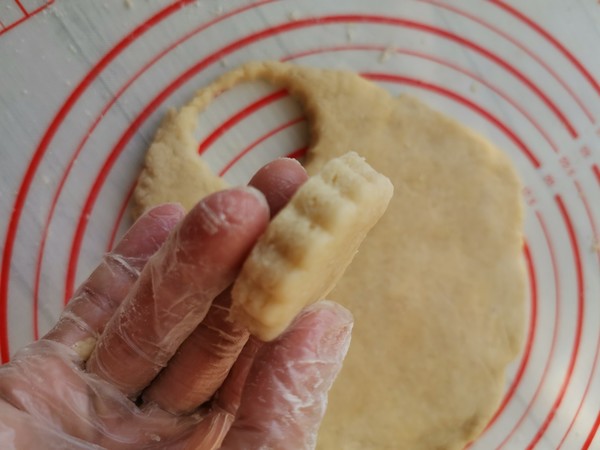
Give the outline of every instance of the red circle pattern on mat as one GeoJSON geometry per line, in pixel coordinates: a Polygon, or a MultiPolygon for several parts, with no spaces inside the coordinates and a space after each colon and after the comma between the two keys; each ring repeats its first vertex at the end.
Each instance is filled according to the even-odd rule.
{"type": "MultiPolygon", "coordinates": [[[[296,13],[282,3],[267,1],[244,4],[183,29],[179,35],[126,76],[95,117],[71,132],[80,135],[77,146],[60,150],[68,154],[43,222],[32,257],[36,262],[32,278],[32,339],[44,331],[39,318],[45,279],[63,277],[63,297],[66,302],[100,253],[110,248],[128,224],[127,206],[135,181],[132,170],[127,171],[123,158],[140,162],[146,145],[135,141],[140,131],[149,139],[165,106],[179,104],[192,92],[249,55],[326,67],[349,67],[394,93],[411,92],[490,137],[512,157],[524,181],[523,195],[528,214],[524,252],[529,282],[529,327],[522,353],[510,368],[506,394],[490,425],[472,448],[599,448],[600,402],[599,360],[600,348],[600,236],[597,222],[600,218],[600,164],[597,123],[600,86],[590,71],[558,39],[517,8],[498,0],[468,10],[459,4],[438,0],[418,0],[411,9],[399,7],[393,15],[374,5],[366,11],[345,11],[342,5],[313,14],[296,13]],[[91,144],[121,100],[149,75],[165,66],[179,47],[188,50],[192,58],[163,83],[156,82],[146,104],[132,110],[133,116],[116,131],[115,143],[107,142],[91,173],[81,176],[78,160],[92,157],[91,144]],[[227,37],[201,55],[192,51],[200,40],[234,24],[240,35],[227,37]],[[72,228],[59,235],[51,232],[57,214],[72,210],[77,206],[72,228]],[[64,246],[65,271],[47,261],[48,247],[64,246]],[[75,201],[65,194],[75,178],[87,182],[78,190],[75,201]],[[262,54],[256,49],[272,41],[282,41],[262,54]],[[560,68],[552,64],[549,57],[562,59],[560,68]],[[256,26],[257,11],[267,18],[256,26]],[[573,89],[571,78],[586,87],[573,89]],[[521,40],[521,32],[538,40],[521,40]],[[510,33],[500,26],[510,22],[510,33]],[[496,14],[505,20],[494,22],[496,14]]],[[[72,92],[49,125],[31,159],[16,194],[4,244],[0,280],[0,352],[5,363],[14,349],[7,312],[15,300],[10,289],[12,266],[21,224],[29,220],[25,207],[46,154],[58,145],[57,137],[103,73],[143,41],[145,34],[158,27],[170,27],[195,2],[183,0],[169,4],[132,30],[100,59],[72,92]]],[[[261,148],[278,148],[277,155],[303,156],[307,144],[296,139],[305,119],[289,113],[266,122],[241,146],[231,138],[290,98],[285,91],[261,90],[228,110],[224,119],[200,133],[198,150],[216,172],[237,181],[236,169],[266,162],[261,148]]]]}

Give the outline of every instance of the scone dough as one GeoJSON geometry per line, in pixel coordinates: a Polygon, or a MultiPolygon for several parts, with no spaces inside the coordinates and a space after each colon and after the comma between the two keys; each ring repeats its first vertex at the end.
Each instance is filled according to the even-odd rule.
{"type": "Polygon", "coordinates": [[[393,187],[389,179],[375,171],[354,151],[328,161],[318,174],[308,179],[297,191],[283,210],[278,213],[256,244],[245,262],[232,290],[232,318],[247,326],[251,333],[265,341],[273,340],[281,334],[304,307],[325,297],[334,287],[352,260],[368,232],[385,212],[393,192],[393,187]]]}
{"type": "MultiPolygon", "coordinates": [[[[183,110],[195,115],[205,109],[213,94],[242,81],[263,79],[288,90],[303,106],[310,125],[310,147],[306,162],[309,173],[317,173],[328,160],[354,149],[378,171],[389,177],[396,189],[387,211],[370,233],[346,273],[329,296],[348,307],[356,316],[351,348],[339,378],[331,392],[328,409],[319,436],[319,449],[460,449],[480,433],[498,405],[503,390],[505,367],[520,351],[525,323],[524,304],[525,290],[524,265],[521,257],[522,237],[522,210],[519,181],[507,157],[483,138],[411,97],[392,98],[385,90],[352,73],[317,69],[274,62],[255,62],[232,71],[199,93],[183,110]]],[[[151,147],[136,198],[140,209],[171,195],[168,200],[196,200],[217,187],[212,174],[190,175],[191,169],[177,174],[175,180],[163,174],[179,169],[189,147],[163,138],[166,149],[151,147]],[[200,178],[206,181],[206,191],[199,191],[200,178]],[[159,160],[157,153],[165,151],[165,157],[159,160]]],[[[190,137],[194,125],[188,124],[190,137]]]]}

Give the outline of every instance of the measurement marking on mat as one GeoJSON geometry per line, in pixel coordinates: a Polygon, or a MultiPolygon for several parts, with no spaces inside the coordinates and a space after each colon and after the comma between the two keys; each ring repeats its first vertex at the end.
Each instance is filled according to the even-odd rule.
{"type": "Polygon", "coordinates": [[[4,17],[0,17],[0,36],[21,24],[31,17],[53,4],[55,0],[46,0],[40,5],[35,8],[28,9],[24,6],[20,0],[14,0],[14,6],[10,5],[15,9],[19,11],[19,14],[9,18],[4,17]]]}

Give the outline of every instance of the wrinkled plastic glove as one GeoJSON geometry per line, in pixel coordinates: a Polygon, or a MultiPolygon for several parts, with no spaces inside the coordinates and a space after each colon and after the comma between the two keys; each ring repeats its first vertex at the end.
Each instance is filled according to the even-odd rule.
{"type": "Polygon", "coordinates": [[[230,303],[229,288],[244,260],[272,217],[287,201],[307,176],[299,164],[288,160],[277,160],[261,169],[250,182],[253,188],[236,188],[213,194],[202,201],[185,216],[180,206],[169,204],[154,208],[139,219],[72,298],[56,326],[44,338],[19,351],[9,364],[0,367],[0,448],[5,449],[151,449],[301,449],[314,447],[328,392],[342,364],[350,339],[353,318],[347,310],[331,302],[320,302],[305,310],[279,339],[264,344],[249,336],[246,330],[228,320],[230,303]]]}

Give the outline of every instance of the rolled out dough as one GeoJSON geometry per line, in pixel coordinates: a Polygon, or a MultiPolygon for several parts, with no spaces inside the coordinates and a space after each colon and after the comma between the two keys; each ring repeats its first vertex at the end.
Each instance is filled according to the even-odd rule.
{"type": "Polygon", "coordinates": [[[225,185],[197,158],[193,136],[195,122],[189,120],[204,110],[216,93],[243,81],[263,79],[288,90],[303,106],[310,125],[310,147],[306,161],[307,171],[315,174],[329,159],[353,150],[365,157],[370,165],[390,178],[396,190],[387,212],[367,237],[354,261],[329,297],[348,307],[356,316],[351,348],[339,378],[331,392],[328,409],[319,436],[319,449],[460,449],[481,432],[498,405],[504,387],[504,369],[520,350],[524,328],[524,266],[521,256],[522,236],[522,211],[519,182],[507,157],[478,135],[408,96],[393,98],[385,90],[353,73],[315,69],[274,62],[255,62],[232,71],[198,93],[190,103],[168,117],[149,150],[135,197],[139,210],[163,201],[179,201],[189,208],[201,197],[225,185]]]}

